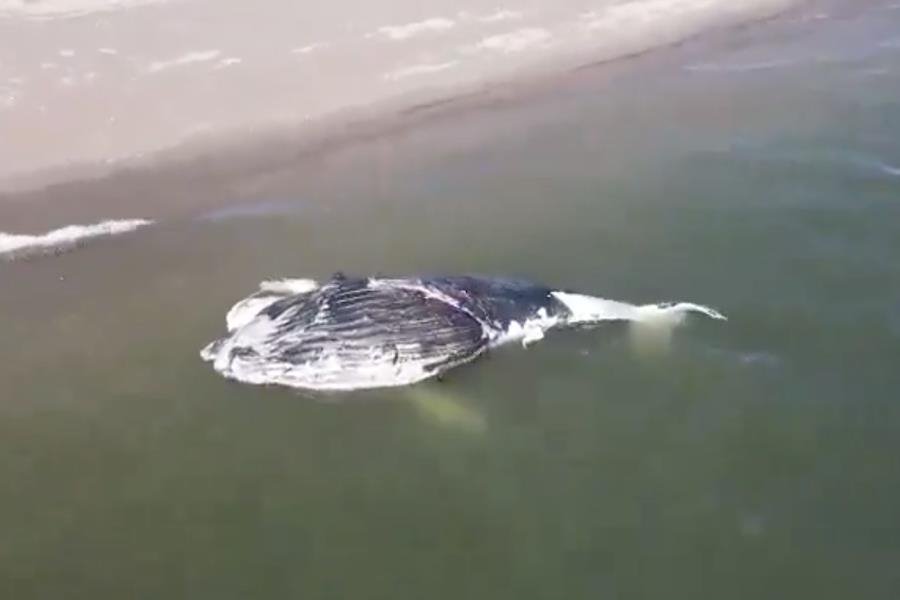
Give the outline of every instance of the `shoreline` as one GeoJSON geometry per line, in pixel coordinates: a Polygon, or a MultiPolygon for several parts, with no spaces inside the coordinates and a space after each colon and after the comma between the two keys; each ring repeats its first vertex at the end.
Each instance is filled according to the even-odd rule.
{"type": "Polygon", "coordinates": [[[706,14],[660,35],[649,44],[643,39],[620,40],[616,49],[589,49],[576,44],[567,49],[558,49],[538,57],[520,58],[485,71],[450,75],[378,97],[382,90],[373,93],[374,99],[340,105],[312,117],[301,117],[297,114],[261,118],[256,115],[220,128],[176,138],[159,147],[146,147],[107,156],[102,160],[74,156],[70,162],[0,174],[0,207],[30,193],[76,182],[95,180],[135,171],[169,167],[173,164],[194,161],[202,162],[221,155],[243,156],[250,161],[256,153],[273,154],[268,148],[280,145],[292,157],[326,151],[334,147],[412,127],[433,118],[536,93],[583,70],[614,69],[617,64],[631,65],[635,58],[664,54],[672,49],[695,41],[714,38],[728,32],[789,14],[807,4],[810,0],[766,0],[749,8],[732,9],[722,14],[706,14]]]}

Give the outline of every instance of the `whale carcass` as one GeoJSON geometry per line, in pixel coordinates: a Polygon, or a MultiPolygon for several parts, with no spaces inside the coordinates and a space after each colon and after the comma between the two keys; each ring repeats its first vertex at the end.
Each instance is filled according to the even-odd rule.
{"type": "Polygon", "coordinates": [[[256,293],[236,304],[227,315],[228,335],[205,346],[200,355],[225,377],[250,384],[274,384],[309,390],[340,391],[408,385],[433,377],[477,358],[490,349],[513,341],[526,345],[539,340],[552,328],[585,326],[606,321],[679,321],[691,312],[717,319],[725,319],[717,310],[691,303],[635,305],[551,288],[531,281],[470,275],[455,276],[392,278],[383,277],[359,278],[337,275],[321,285],[307,279],[264,282],[256,293]]]}

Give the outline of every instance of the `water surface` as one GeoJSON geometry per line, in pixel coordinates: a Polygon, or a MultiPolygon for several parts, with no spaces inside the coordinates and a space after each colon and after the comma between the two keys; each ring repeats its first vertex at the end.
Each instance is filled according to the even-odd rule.
{"type": "MultiPolygon", "coordinates": [[[[900,36],[900,12],[874,2],[864,7],[816,5],[800,15],[713,39],[612,75],[584,72],[547,91],[293,164],[246,175],[239,184],[190,188],[198,196],[226,194],[229,207],[168,220],[125,237],[98,241],[63,256],[0,265],[0,516],[0,591],[8,598],[808,598],[896,598],[900,592],[900,470],[900,372],[900,53],[889,42],[900,36]],[[321,401],[281,389],[256,388],[225,382],[198,359],[198,349],[223,331],[226,308],[264,279],[279,276],[324,277],[337,269],[350,273],[475,272],[521,276],[629,301],[688,300],[711,304],[731,317],[727,323],[692,320],[667,345],[642,345],[626,327],[552,335],[527,351],[512,347],[454,373],[442,383],[321,401]]],[[[125,203],[132,191],[122,179],[93,185],[119,191],[125,203]]]]}

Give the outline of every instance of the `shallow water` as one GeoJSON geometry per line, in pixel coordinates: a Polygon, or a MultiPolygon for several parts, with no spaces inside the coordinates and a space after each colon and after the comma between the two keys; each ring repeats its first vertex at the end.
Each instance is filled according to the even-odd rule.
{"type": "Polygon", "coordinates": [[[900,36],[900,11],[875,2],[866,8],[817,5],[795,17],[728,34],[610,76],[587,72],[522,101],[511,101],[299,163],[255,173],[225,187],[231,207],[166,221],[126,237],[97,241],[66,255],[0,265],[0,380],[4,383],[0,405],[0,587],[3,597],[378,598],[896,598],[900,592],[900,472],[895,465],[900,445],[900,176],[900,53],[887,42],[900,36]],[[326,276],[337,269],[350,273],[470,272],[525,276],[555,285],[630,301],[689,300],[710,304],[730,316],[727,323],[692,320],[669,340],[646,339],[623,327],[553,335],[528,350],[511,348],[453,373],[443,383],[322,400],[287,391],[226,383],[198,359],[199,348],[223,332],[225,310],[265,278],[326,276]]]}

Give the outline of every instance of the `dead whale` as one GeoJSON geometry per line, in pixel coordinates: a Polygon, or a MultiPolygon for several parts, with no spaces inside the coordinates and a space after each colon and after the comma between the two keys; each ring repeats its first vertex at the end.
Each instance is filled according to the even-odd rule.
{"type": "Polygon", "coordinates": [[[472,361],[490,349],[516,341],[526,345],[538,341],[552,328],[587,326],[607,321],[680,322],[689,312],[724,320],[725,316],[708,307],[690,302],[635,305],[552,288],[528,281],[474,275],[395,278],[354,278],[338,274],[323,284],[301,278],[263,282],[257,292],[237,303],[227,314],[228,335],[207,345],[200,353],[222,376],[246,383],[280,385],[309,390],[342,391],[408,385],[443,374],[454,367],[472,361]]]}

